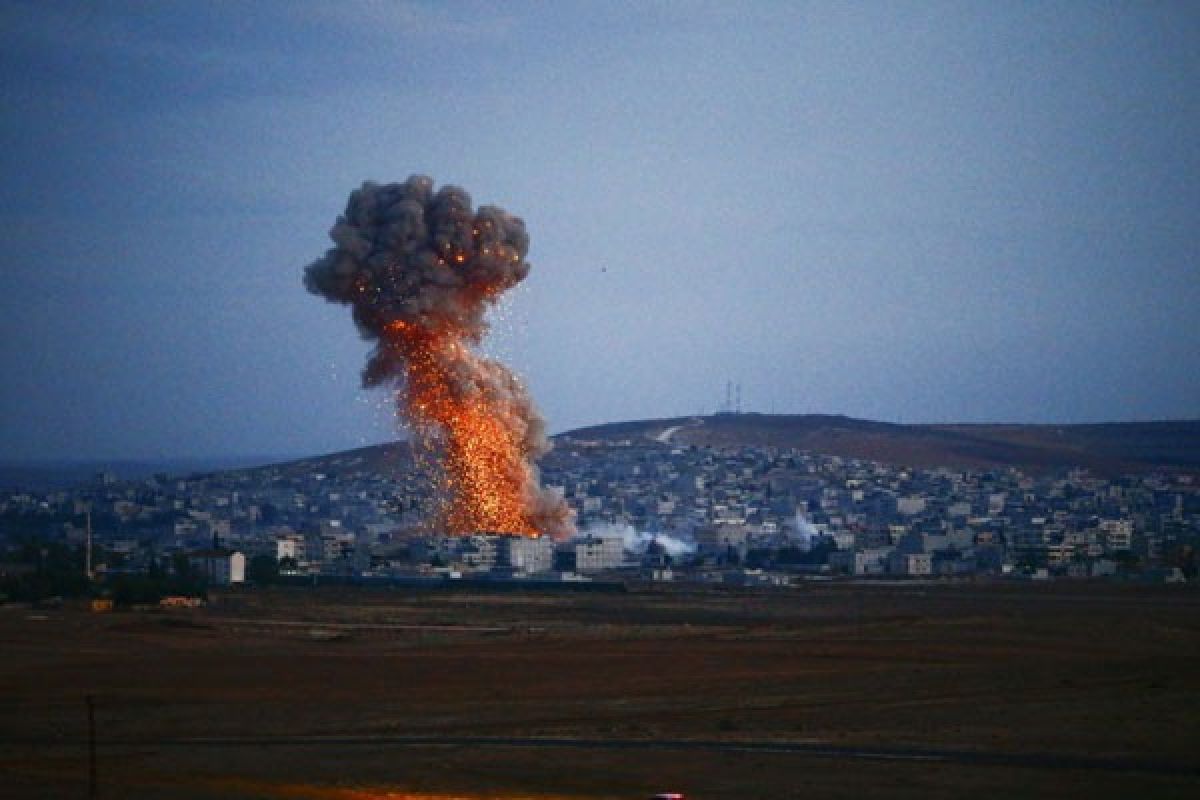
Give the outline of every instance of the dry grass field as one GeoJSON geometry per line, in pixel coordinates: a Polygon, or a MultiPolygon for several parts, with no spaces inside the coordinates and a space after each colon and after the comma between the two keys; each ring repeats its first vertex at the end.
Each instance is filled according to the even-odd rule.
{"type": "Polygon", "coordinates": [[[85,798],[89,793],[85,696],[95,697],[98,796],[105,798],[566,798],[643,798],[668,789],[696,798],[1200,797],[1200,594],[1191,588],[1078,585],[880,585],[822,584],[781,591],[649,589],[617,594],[323,589],[232,592],[206,609],[166,612],[0,609],[0,797],[85,798]]]}

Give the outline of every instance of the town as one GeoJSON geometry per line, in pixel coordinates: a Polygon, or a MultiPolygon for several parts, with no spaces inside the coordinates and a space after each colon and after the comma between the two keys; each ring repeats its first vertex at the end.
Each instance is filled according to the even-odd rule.
{"type": "Polygon", "coordinates": [[[679,446],[664,437],[592,440],[563,436],[541,465],[543,483],[566,498],[576,512],[579,534],[564,542],[486,532],[450,537],[430,528],[435,500],[426,473],[404,447],[373,448],[287,464],[198,475],[122,480],[106,472],[78,488],[40,491],[9,489],[0,494],[0,592],[14,600],[116,587],[133,600],[154,600],[170,588],[187,593],[230,583],[525,581],[571,583],[639,581],[702,582],[741,586],[784,586],[810,580],[1047,580],[1098,579],[1179,582],[1195,579],[1200,528],[1200,492],[1193,475],[1158,473],[1104,479],[1079,469],[1043,476],[1006,470],[915,469],[781,448],[679,446]],[[50,584],[53,570],[71,575],[65,587],[50,584]],[[160,581],[145,589],[147,576],[160,581]]]}

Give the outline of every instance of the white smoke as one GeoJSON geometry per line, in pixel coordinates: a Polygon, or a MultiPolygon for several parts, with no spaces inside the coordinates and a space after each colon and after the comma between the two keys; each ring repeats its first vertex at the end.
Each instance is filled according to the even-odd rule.
{"type": "Polygon", "coordinates": [[[593,525],[577,534],[577,538],[589,537],[596,538],[621,538],[625,551],[639,555],[644,554],[652,543],[657,543],[670,557],[675,558],[695,552],[696,547],[694,543],[662,533],[639,532],[630,525],[623,523],[602,523],[593,525]]]}
{"type": "Polygon", "coordinates": [[[801,510],[797,508],[793,522],[793,528],[789,533],[799,549],[806,551],[811,549],[814,539],[820,536],[820,531],[810,522],[807,519],[801,510]]]}

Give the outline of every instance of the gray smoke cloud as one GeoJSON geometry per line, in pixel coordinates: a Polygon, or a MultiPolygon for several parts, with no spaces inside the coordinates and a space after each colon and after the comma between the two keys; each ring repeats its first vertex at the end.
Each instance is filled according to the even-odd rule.
{"type": "MultiPolygon", "coordinates": [[[[308,290],[331,301],[352,306],[354,320],[365,339],[378,342],[389,323],[405,322],[432,330],[445,329],[460,331],[469,342],[479,343],[487,329],[485,314],[501,293],[523,280],[531,269],[526,257],[530,242],[522,219],[494,206],[483,206],[473,212],[470,197],[462,188],[446,185],[435,192],[433,179],[415,174],[403,183],[379,184],[368,181],[350,194],[346,208],[329,233],[335,245],[305,269],[304,282],[308,290]]],[[[364,387],[378,386],[398,377],[397,351],[386,346],[376,346],[363,373],[364,387]]]]}
{"type": "Polygon", "coordinates": [[[362,374],[363,386],[397,385],[398,405],[426,444],[442,449],[444,472],[451,476],[441,484],[449,496],[447,523],[463,532],[500,525],[513,532],[537,531],[560,539],[574,531],[573,512],[562,497],[541,487],[534,461],[551,448],[543,422],[521,382],[503,364],[470,351],[487,332],[486,313],[505,291],[527,277],[529,239],[522,220],[498,207],[486,206],[473,210],[470,196],[460,188],[447,185],[435,191],[433,179],[417,175],[402,183],[381,184],[367,182],[350,194],[344,213],[338,217],[329,234],[334,246],[304,270],[304,284],[309,291],[330,301],[351,306],[353,319],[363,337],[375,343],[362,374]],[[515,442],[516,453],[493,450],[489,456],[475,457],[478,431],[457,430],[454,408],[486,409],[486,414],[515,442]],[[516,486],[522,507],[520,517],[495,511],[497,490],[516,486]]]}

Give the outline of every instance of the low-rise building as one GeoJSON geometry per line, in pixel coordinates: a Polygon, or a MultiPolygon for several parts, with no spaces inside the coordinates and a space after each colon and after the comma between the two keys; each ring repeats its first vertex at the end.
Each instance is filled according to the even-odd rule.
{"type": "Polygon", "coordinates": [[[496,550],[496,565],[507,568],[519,573],[533,574],[550,571],[553,567],[554,555],[554,542],[547,537],[504,536],[499,539],[496,550]]]}
{"type": "Polygon", "coordinates": [[[928,553],[909,553],[894,551],[888,555],[887,564],[887,571],[891,574],[913,577],[923,577],[932,575],[933,571],[932,555],[928,553]]]}
{"type": "Polygon", "coordinates": [[[191,567],[201,573],[208,582],[213,585],[227,585],[245,582],[245,571],[246,559],[244,554],[240,552],[221,549],[210,549],[191,553],[188,557],[188,562],[191,567]]]}
{"type": "Polygon", "coordinates": [[[581,573],[591,572],[620,567],[624,561],[624,553],[623,540],[618,537],[600,537],[588,536],[583,539],[574,541],[571,546],[574,552],[574,570],[581,573]]]}
{"type": "Polygon", "coordinates": [[[829,564],[832,569],[847,574],[859,576],[884,574],[887,570],[887,559],[891,549],[877,548],[871,548],[855,551],[835,551],[829,555],[829,564]]]}

